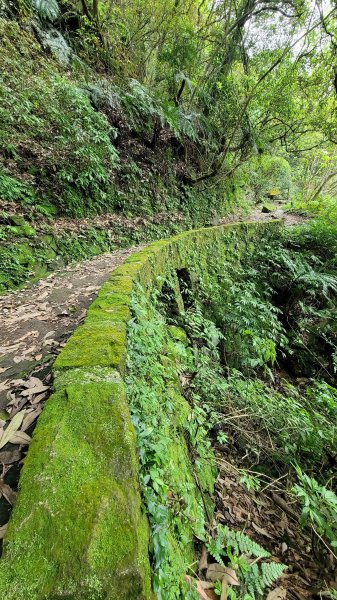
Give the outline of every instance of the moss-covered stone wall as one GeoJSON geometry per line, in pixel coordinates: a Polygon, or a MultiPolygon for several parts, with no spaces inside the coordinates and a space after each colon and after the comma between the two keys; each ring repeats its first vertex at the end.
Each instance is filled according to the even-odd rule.
{"type": "MultiPolygon", "coordinates": [[[[74,333],[55,362],[55,394],[50,397],[40,418],[23,468],[18,499],[6,535],[0,571],[0,597],[9,600],[55,600],[59,598],[70,600],[150,600],[153,596],[148,552],[149,534],[147,520],[141,505],[135,435],[127,399],[125,382],[127,349],[127,331],[131,316],[132,298],[141,285],[144,296],[149,297],[180,270],[185,269],[194,277],[205,280],[216,272],[221,276],[228,262],[237,261],[255,245],[273,224],[252,223],[222,226],[185,232],[167,240],[156,242],[132,256],[112,273],[88,311],[85,323],[74,333]]],[[[176,299],[178,306],[182,301],[177,288],[176,299]]]]}

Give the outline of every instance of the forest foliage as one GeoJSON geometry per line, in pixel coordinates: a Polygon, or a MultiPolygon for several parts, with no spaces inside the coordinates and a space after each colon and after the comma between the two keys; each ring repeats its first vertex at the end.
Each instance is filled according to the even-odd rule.
{"type": "MultiPolygon", "coordinates": [[[[240,263],[209,256],[207,263],[207,276],[198,276],[197,266],[176,271],[176,279],[168,275],[160,293],[156,290],[149,300],[141,287],[137,288],[132,306],[133,317],[128,326],[128,393],[140,458],[140,481],[151,530],[150,556],[152,561],[154,589],[159,599],[202,598],[186,581],[185,574],[202,577],[191,557],[191,544],[197,552],[202,541],[218,566],[213,581],[222,579],[219,565],[229,570],[226,593],[231,600],[257,600],[264,597],[289,565],[287,592],[300,589],[295,582],[295,561],[279,552],[276,562],[274,554],[281,544],[278,538],[266,549],[275,515],[270,513],[268,530],[257,527],[256,531],[262,533],[263,547],[253,540],[251,525],[252,517],[236,495],[230,496],[227,478],[220,474],[215,494],[207,487],[207,476],[216,456],[218,469],[224,462],[237,472],[237,485],[245,487],[258,506],[263,506],[263,490],[273,498],[274,490],[280,494],[311,549],[303,551],[320,566],[315,574],[307,567],[308,598],[314,585],[328,595],[329,582],[334,578],[337,541],[336,434],[337,429],[336,306],[337,297],[336,228],[327,235],[327,226],[314,224],[291,229],[276,229],[266,233],[240,257],[240,263]],[[203,494],[198,499],[186,474],[186,447],[189,466],[203,494]],[[237,502],[245,516],[239,522],[229,517],[237,502]],[[184,308],[179,310],[173,296],[178,282],[184,308]],[[213,515],[206,500],[210,491],[218,509],[213,515]],[[174,452],[175,447],[180,449],[179,461],[174,452]]],[[[295,535],[280,537],[296,551],[295,535]]],[[[214,589],[219,596],[224,594],[224,585],[216,581],[214,589]]],[[[198,265],[197,248],[193,258],[198,265]]]]}
{"type": "MultiPolygon", "coordinates": [[[[192,534],[204,543],[218,563],[235,564],[241,575],[242,598],[260,598],[285,568],[270,562],[251,565],[241,560],[244,547],[260,559],[267,558],[264,549],[239,533],[223,528],[210,532],[204,508],[190,494],[192,483],[173,471],[169,453],[173,404],[168,396],[165,415],[161,397],[174,373],[170,360],[180,365],[180,375],[190,375],[186,398],[194,412],[183,430],[199,477],[212,445],[240,444],[247,469],[259,469],[259,477],[244,476],[245,484],[255,491],[265,477],[282,478],[285,492],[302,507],[301,525],[317,533],[329,555],[335,555],[337,540],[336,522],[337,332],[336,313],[337,281],[336,251],[337,187],[337,8],[335,0],[74,0],[0,0],[0,97],[0,257],[14,286],[27,275],[31,263],[21,264],[11,241],[33,238],[41,223],[61,217],[77,219],[115,211],[129,217],[167,214],[169,219],[183,214],[184,225],[212,224],[230,210],[274,200],[288,208],[320,216],[307,228],[286,232],[256,248],[231,278],[230,268],[215,285],[199,289],[182,317],[171,320],[160,303],[153,301],[151,321],[141,325],[143,302],[133,305],[135,319],[130,325],[129,390],[140,455],[140,480],[151,528],[151,553],[154,586],[158,597],[179,599],[189,586],[182,576],[188,572],[190,557],[181,550],[190,545],[192,534]],[[184,328],[189,346],[168,339],[167,326],[184,328]],[[239,434],[222,415],[246,411],[239,434]],[[165,375],[156,357],[165,358],[164,345],[170,349],[165,375]],[[184,533],[175,547],[172,531],[184,533]],[[18,226],[12,219],[18,213],[25,220],[18,226]],[[168,497],[173,480],[178,495],[168,497]]],[[[102,248],[94,230],[88,242],[102,248]]],[[[74,253],[74,235],[69,238],[69,251],[74,253]]]]}
{"type": "Polygon", "coordinates": [[[179,210],[191,214],[201,222],[224,213],[232,201],[264,201],[268,196],[285,200],[290,206],[325,212],[328,218],[336,214],[333,199],[337,184],[336,129],[336,8],[334,4],[301,0],[242,0],[238,2],[210,0],[121,0],[114,2],[107,0],[21,0],[17,3],[3,0],[1,25],[4,48],[1,58],[1,89],[4,100],[1,110],[1,191],[4,200],[37,205],[42,213],[52,214],[54,205],[58,213],[75,216],[115,209],[135,213],[179,210]]]}

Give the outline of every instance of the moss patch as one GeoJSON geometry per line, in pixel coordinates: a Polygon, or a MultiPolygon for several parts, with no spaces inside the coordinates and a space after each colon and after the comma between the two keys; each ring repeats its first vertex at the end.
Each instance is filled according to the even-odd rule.
{"type": "Polygon", "coordinates": [[[78,328],[67,343],[64,349],[55,362],[55,368],[59,370],[74,367],[90,367],[95,366],[112,367],[116,368],[122,372],[125,368],[126,352],[126,327],[125,323],[119,322],[112,324],[99,320],[95,322],[93,313],[91,321],[78,328]]]}
{"type": "Polygon", "coordinates": [[[30,450],[23,469],[20,487],[26,491],[21,494],[9,527],[0,576],[1,596],[13,600],[56,598],[107,598],[111,599],[150,598],[146,524],[141,513],[137,477],[138,470],[136,457],[134,432],[131,424],[123,383],[91,383],[83,385],[70,384],[50,398],[38,424],[30,450]]]}

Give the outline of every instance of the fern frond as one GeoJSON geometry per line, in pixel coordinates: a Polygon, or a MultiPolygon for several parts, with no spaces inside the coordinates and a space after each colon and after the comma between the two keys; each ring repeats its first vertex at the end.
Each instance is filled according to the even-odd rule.
{"type": "Polygon", "coordinates": [[[257,558],[266,558],[270,556],[270,553],[261,546],[246,535],[239,531],[232,531],[227,527],[219,526],[218,530],[218,534],[222,539],[224,544],[231,547],[237,555],[244,554],[249,556],[253,556],[257,558]]]}
{"type": "Polygon", "coordinates": [[[263,596],[266,588],[271,586],[281,575],[287,567],[286,565],[272,562],[263,562],[260,566],[256,563],[251,565],[248,571],[240,574],[244,580],[244,584],[245,588],[252,598],[259,598],[263,596]]]}
{"type": "Polygon", "coordinates": [[[282,574],[287,567],[285,564],[283,564],[272,562],[267,563],[263,563],[261,566],[261,579],[264,586],[267,587],[271,586],[282,574]]]}
{"type": "Polygon", "coordinates": [[[57,0],[31,0],[32,5],[35,9],[37,13],[42,20],[47,20],[51,22],[56,21],[60,14],[60,9],[57,0]]]}
{"type": "Polygon", "coordinates": [[[223,558],[222,560],[221,554],[223,551],[222,543],[219,543],[219,537],[215,539],[213,539],[208,543],[207,548],[209,552],[212,556],[219,564],[224,565],[223,558]]]}
{"type": "MultiPolygon", "coordinates": [[[[242,561],[242,554],[260,559],[270,557],[270,553],[243,533],[239,531],[230,530],[227,526],[223,526],[219,525],[217,529],[217,537],[210,540],[207,546],[209,552],[219,564],[224,565],[223,557],[227,557],[231,561],[237,557],[242,561]]],[[[263,562],[259,564],[257,561],[252,561],[250,565],[248,560],[244,568],[240,568],[240,574],[242,586],[242,590],[248,593],[254,600],[263,596],[265,589],[273,584],[281,575],[287,567],[286,565],[273,562],[263,562]]]]}
{"type": "Polygon", "coordinates": [[[256,596],[256,594],[262,597],[265,587],[262,580],[258,564],[253,564],[246,573],[243,574],[246,586],[247,591],[254,600],[256,596]]]}

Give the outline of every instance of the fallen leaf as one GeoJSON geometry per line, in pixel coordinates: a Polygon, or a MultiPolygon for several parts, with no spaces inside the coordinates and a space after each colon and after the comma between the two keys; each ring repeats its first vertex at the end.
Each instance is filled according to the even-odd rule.
{"type": "Polygon", "coordinates": [[[12,420],[14,416],[15,415],[20,412],[23,406],[28,403],[28,398],[20,398],[18,399],[14,398],[14,401],[7,404],[9,405],[6,406],[12,406],[11,415],[12,420]]]}
{"type": "Polygon", "coordinates": [[[192,375],[183,373],[182,372],[179,376],[180,381],[182,388],[186,388],[190,383],[190,381],[192,377],[192,375]]]}
{"type": "Polygon", "coordinates": [[[8,389],[9,389],[10,385],[9,384],[9,380],[5,380],[5,381],[0,383],[0,391],[4,391],[8,389]]]}
{"type": "Polygon", "coordinates": [[[214,584],[212,582],[208,581],[199,580],[201,581],[199,582],[202,588],[205,590],[213,589],[214,588],[214,584]]]}
{"type": "Polygon", "coordinates": [[[226,568],[216,563],[211,563],[208,567],[206,574],[206,579],[208,580],[215,581],[222,580],[226,568]]]}
{"type": "Polygon", "coordinates": [[[17,351],[22,344],[15,344],[15,345],[0,347],[0,355],[4,355],[17,351]]]}
{"type": "Polygon", "coordinates": [[[7,529],[8,524],[6,524],[0,527],[0,540],[3,539],[7,529]]]}
{"type": "Polygon", "coordinates": [[[213,581],[216,581],[225,579],[226,583],[235,586],[239,586],[240,584],[238,580],[236,571],[234,569],[220,565],[216,563],[211,563],[208,568],[206,575],[206,579],[213,581]]]}
{"type": "Polygon", "coordinates": [[[49,386],[41,385],[33,388],[29,388],[21,392],[21,396],[27,397],[34,395],[39,394],[49,389],[49,386]]]}
{"type": "Polygon", "coordinates": [[[223,579],[222,583],[221,594],[220,600],[227,600],[228,596],[227,592],[228,590],[228,583],[223,579]]]}
{"type": "Polygon", "coordinates": [[[31,376],[28,381],[25,382],[25,387],[27,388],[31,388],[38,387],[44,385],[42,380],[37,377],[33,376],[31,376]]]}
{"type": "Polygon", "coordinates": [[[54,339],[49,339],[45,341],[43,345],[46,346],[58,346],[59,344],[59,342],[54,339]]]}
{"type": "Polygon", "coordinates": [[[228,567],[226,567],[226,571],[223,577],[223,583],[225,582],[230,585],[235,586],[240,586],[240,583],[237,576],[237,572],[233,569],[228,567]]]}
{"type": "Polygon", "coordinates": [[[8,443],[12,436],[20,427],[22,423],[25,413],[25,411],[21,411],[15,415],[4,432],[0,440],[0,449],[8,443]]]}
{"type": "Polygon", "coordinates": [[[47,394],[45,393],[43,393],[36,396],[32,399],[30,399],[30,403],[33,405],[35,405],[42,401],[43,400],[47,397],[47,394]]]}
{"type": "Polygon", "coordinates": [[[15,386],[16,387],[23,387],[21,386],[27,387],[27,381],[26,381],[22,379],[15,379],[11,381],[11,385],[15,386]]]}
{"type": "Polygon", "coordinates": [[[30,331],[16,341],[20,342],[28,338],[36,337],[38,335],[38,331],[30,331]]]}
{"type": "Polygon", "coordinates": [[[36,344],[35,346],[31,346],[31,347],[23,351],[23,356],[24,354],[25,358],[27,358],[26,355],[28,354],[32,354],[35,350],[36,352],[36,344]]]}
{"type": "Polygon", "coordinates": [[[270,539],[273,539],[273,536],[269,534],[267,530],[259,527],[253,522],[252,521],[252,525],[255,530],[256,531],[262,535],[270,539]]]}
{"type": "Polygon", "coordinates": [[[266,600],[282,600],[286,598],[287,592],[285,588],[281,587],[278,587],[268,593],[266,600]]]}
{"type": "Polygon", "coordinates": [[[9,439],[10,443],[15,444],[24,445],[28,445],[31,441],[31,437],[24,432],[23,431],[19,431],[15,433],[14,433],[12,437],[9,439]]]}
{"type": "MultiPolygon", "coordinates": [[[[199,596],[200,600],[209,600],[210,596],[208,595],[207,594],[203,586],[203,584],[208,583],[198,580],[197,583],[197,589],[199,596]]],[[[185,579],[188,583],[191,588],[195,586],[195,580],[190,577],[189,575],[185,575],[185,579]]]]}
{"type": "Polygon", "coordinates": [[[206,592],[207,600],[219,600],[219,596],[216,594],[215,594],[214,590],[210,589],[208,590],[206,590],[206,592]]]}
{"type": "Polygon", "coordinates": [[[49,331],[44,337],[44,339],[48,339],[46,338],[53,336],[55,334],[55,330],[51,330],[53,331],[49,331]]]}
{"type": "Polygon", "coordinates": [[[3,496],[12,506],[15,504],[16,498],[16,492],[14,492],[10,486],[3,482],[3,480],[0,480],[0,497],[3,496]]]}
{"type": "Polygon", "coordinates": [[[0,373],[3,373],[7,371],[10,367],[5,368],[7,367],[0,367],[0,373]]]}
{"type": "Polygon", "coordinates": [[[197,585],[197,589],[199,596],[202,600],[209,600],[209,596],[207,595],[205,590],[203,588],[200,581],[198,581],[197,585]]]}
{"type": "Polygon", "coordinates": [[[25,432],[30,426],[37,418],[40,414],[42,411],[42,407],[38,407],[30,412],[27,411],[22,424],[21,431],[25,432]]]}
{"type": "Polygon", "coordinates": [[[205,570],[207,569],[208,565],[207,550],[205,546],[203,544],[201,556],[199,563],[199,569],[200,571],[205,570]]]}
{"type": "Polygon", "coordinates": [[[18,355],[13,357],[13,362],[17,364],[25,360],[27,359],[25,357],[21,355],[21,356],[18,355]]]}
{"type": "Polygon", "coordinates": [[[47,290],[45,291],[39,296],[38,296],[37,300],[40,301],[44,299],[48,296],[49,292],[47,290]]]}
{"type": "Polygon", "coordinates": [[[38,361],[42,359],[43,355],[44,354],[39,354],[35,356],[35,360],[38,361]]]}
{"type": "Polygon", "coordinates": [[[0,454],[0,464],[5,465],[13,464],[14,463],[21,459],[21,453],[19,449],[18,448],[14,448],[11,450],[5,451],[1,451],[0,454]]]}

